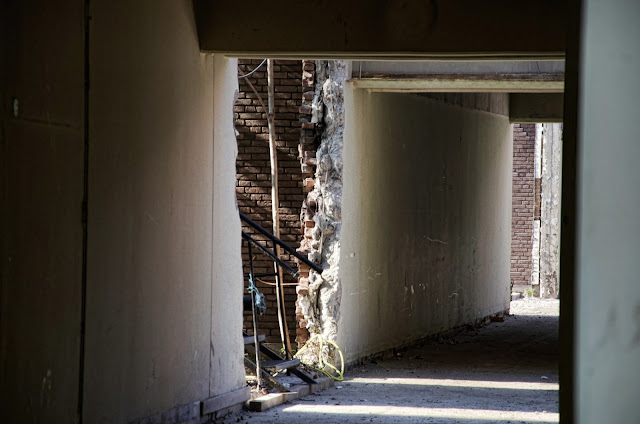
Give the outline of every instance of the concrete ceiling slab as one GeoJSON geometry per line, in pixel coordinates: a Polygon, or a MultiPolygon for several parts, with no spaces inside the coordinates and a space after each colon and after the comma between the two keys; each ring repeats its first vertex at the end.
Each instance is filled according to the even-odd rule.
{"type": "Polygon", "coordinates": [[[298,4],[285,0],[264,1],[260,0],[226,1],[193,0],[200,50],[240,57],[339,58],[381,58],[394,60],[422,58],[487,58],[491,59],[530,58],[560,58],[564,56],[568,10],[567,1],[543,0],[533,2],[458,0],[441,1],[407,0],[402,2],[375,0],[319,0],[298,4]]]}
{"type": "Polygon", "coordinates": [[[533,94],[511,93],[509,100],[509,114],[511,122],[526,123],[539,123],[544,122],[559,123],[563,123],[564,94],[556,93],[537,93],[533,94]]]}

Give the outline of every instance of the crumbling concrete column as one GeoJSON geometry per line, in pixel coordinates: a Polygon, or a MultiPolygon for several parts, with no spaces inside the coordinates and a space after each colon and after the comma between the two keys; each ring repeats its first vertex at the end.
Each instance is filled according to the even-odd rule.
{"type": "Polygon", "coordinates": [[[343,87],[348,75],[348,67],[346,61],[316,61],[316,89],[312,107],[312,122],[316,124],[317,131],[320,138],[320,145],[316,154],[317,164],[314,189],[309,195],[307,203],[315,206],[314,226],[311,232],[311,242],[309,246],[309,259],[321,265],[324,270],[321,275],[310,270],[308,293],[300,298],[298,302],[309,332],[311,336],[318,335],[335,342],[341,295],[341,286],[339,277],[342,195],[342,160],[344,121],[344,106],[343,87]]]}
{"type": "Polygon", "coordinates": [[[534,165],[534,211],[533,222],[532,245],[532,259],[531,286],[537,290],[540,282],[540,255],[541,215],[541,204],[540,200],[541,186],[542,162],[542,124],[535,124],[534,165]]]}
{"type": "Polygon", "coordinates": [[[556,298],[559,294],[559,267],[560,231],[560,211],[562,159],[562,124],[543,124],[542,146],[542,191],[540,247],[540,296],[546,298],[556,298]]]}

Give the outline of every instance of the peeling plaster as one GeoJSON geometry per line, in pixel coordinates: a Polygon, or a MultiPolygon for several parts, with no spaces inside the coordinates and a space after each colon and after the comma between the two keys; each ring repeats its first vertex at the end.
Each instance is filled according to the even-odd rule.
{"type": "Polygon", "coordinates": [[[542,185],[540,244],[540,293],[542,298],[558,298],[560,286],[559,277],[560,226],[559,228],[560,210],[559,201],[561,196],[562,124],[543,124],[542,185]]]}
{"type": "Polygon", "coordinates": [[[321,275],[311,270],[309,277],[309,293],[299,301],[311,336],[319,335],[327,340],[336,341],[342,291],[339,275],[339,265],[341,232],[342,184],[344,113],[343,87],[348,75],[346,61],[316,61],[316,89],[312,107],[312,122],[316,123],[321,134],[320,145],[316,154],[317,164],[314,189],[308,197],[316,202],[317,208],[313,220],[315,221],[309,255],[309,259],[321,265],[324,270],[321,275]]]}

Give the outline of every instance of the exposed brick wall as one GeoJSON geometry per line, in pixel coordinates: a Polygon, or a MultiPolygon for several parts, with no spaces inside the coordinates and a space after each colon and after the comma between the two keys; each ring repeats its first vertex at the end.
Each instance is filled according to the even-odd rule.
{"type": "Polygon", "coordinates": [[[511,268],[511,282],[515,285],[531,285],[532,259],[532,243],[534,215],[536,207],[535,195],[536,191],[535,172],[535,139],[536,133],[535,124],[514,124],[513,133],[513,164],[512,221],[511,268]]]}
{"type": "MultiPolygon", "coordinates": [[[[312,107],[315,91],[315,61],[310,60],[302,62],[303,70],[302,86],[304,91],[301,109],[301,119],[300,160],[304,191],[306,199],[302,208],[301,219],[303,234],[302,242],[298,251],[305,256],[309,253],[312,238],[311,232],[315,226],[314,218],[316,207],[315,200],[306,196],[314,190],[316,162],[316,153],[318,146],[318,141],[316,137],[316,126],[312,121],[312,107]]],[[[309,339],[309,333],[306,328],[306,322],[300,308],[296,301],[296,319],[298,323],[296,331],[296,341],[300,347],[309,339]]],[[[309,267],[300,263],[300,278],[296,290],[299,297],[307,295],[309,284],[309,267]]]]}
{"type": "MultiPolygon", "coordinates": [[[[300,61],[286,60],[275,60],[274,66],[276,144],[278,153],[279,189],[281,239],[295,249],[299,247],[302,231],[300,225],[300,214],[305,195],[299,156],[299,145],[301,137],[300,108],[302,101],[302,65],[300,61]]],[[[244,78],[239,83],[239,95],[234,109],[235,125],[238,132],[237,181],[236,191],[239,209],[267,230],[272,231],[270,166],[267,117],[258,100],[244,78]]],[[[275,286],[256,281],[256,286],[266,296],[267,312],[259,318],[259,333],[266,335],[266,342],[280,343],[275,286]]],[[[285,289],[285,306],[292,347],[296,336],[296,279],[285,273],[285,289]]],[[[266,64],[248,78],[262,97],[264,104],[268,105],[266,64]]],[[[273,263],[264,257],[257,249],[253,249],[254,273],[273,273],[273,263]]],[[[241,71],[247,73],[254,69],[262,60],[239,59],[238,63],[241,71]]],[[[248,274],[248,255],[246,242],[243,242],[242,254],[245,274],[248,274]]],[[[244,328],[252,333],[251,312],[245,313],[244,328]]],[[[259,235],[246,226],[242,229],[263,242],[265,237],[259,235]]],[[[275,277],[266,277],[261,280],[273,283],[275,277]]],[[[296,266],[288,255],[284,255],[284,259],[296,266]]],[[[247,284],[245,280],[245,295],[247,284]]]]}

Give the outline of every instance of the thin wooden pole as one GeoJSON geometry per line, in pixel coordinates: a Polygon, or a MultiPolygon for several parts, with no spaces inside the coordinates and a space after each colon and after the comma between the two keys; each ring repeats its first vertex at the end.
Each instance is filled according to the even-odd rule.
{"type": "MultiPolygon", "coordinates": [[[[267,59],[268,86],[268,112],[267,117],[268,121],[271,175],[271,187],[273,234],[279,239],[280,235],[279,210],[278,173],[277,151],[275,141],[275,109],[274,105],[275,101],[274,86],[274,59],[267,59]]],[[[278,309],[278,317],[281,339],[287,360],[291,352],[290,340],[285,311],[283,283],[283,273],[281,267],[274,263],[276,274],[276,293],[278,309]]],[[[274,250],[277,257],[281,257],[281,248],[274,243],[274,250]]]]}

